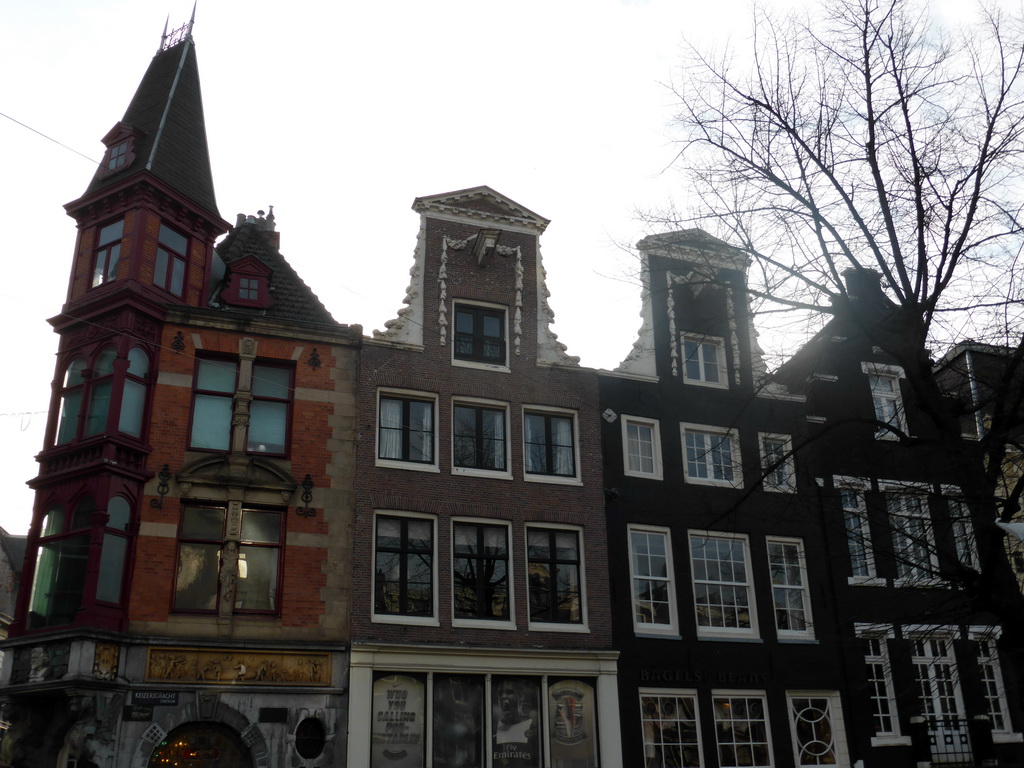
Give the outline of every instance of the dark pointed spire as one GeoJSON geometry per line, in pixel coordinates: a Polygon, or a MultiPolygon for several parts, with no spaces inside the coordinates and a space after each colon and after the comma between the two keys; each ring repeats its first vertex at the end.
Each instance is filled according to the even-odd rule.
{"type": "Polygon", "coordinates": [[[160,51],[155,55],[119,125],[131,130],[136,136],[130,164],[112,173],[104,162],[97,171],[84,196],[88,197],[107,188],[120,185],[126,180],[146,172],[218,218],[209,156],[197,60],[191,33],[195,12],[194,7],[192,19],[180,29],[164,33],[160,51]]]}

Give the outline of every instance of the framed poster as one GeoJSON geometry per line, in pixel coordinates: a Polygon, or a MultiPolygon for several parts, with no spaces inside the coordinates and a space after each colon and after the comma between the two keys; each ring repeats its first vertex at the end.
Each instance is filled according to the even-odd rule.
{"type": "Polygon", "coordinates": [[[371,768],[423,768],[425,761],[425,682],[422,678],[403,675],[387,675],[376,678],[373,685],[371,740],[371,768]]]}
{"type": "Polygon", "coordinates": [[[576,679],[550,681],[548,689],[548,702],[551,768],[598,768],[597,752],[596,713],[595,689],[591,683],[576,679]]]}
{"type": "Polygon", "coordinates": [[[542,759],[540,732],[542,725],[539,719],[540,709],[540,678],[493,676],[491,694],[492,718],[492,736],[491,740],[492,764],[494,768],[540,768],[542,759]]]}

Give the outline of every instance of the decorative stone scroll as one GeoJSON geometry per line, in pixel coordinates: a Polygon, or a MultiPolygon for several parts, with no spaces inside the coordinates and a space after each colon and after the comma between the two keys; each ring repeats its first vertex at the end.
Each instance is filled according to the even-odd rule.
{"type": "Polygon", "coordinates": [[[238,651],[227,649],[208,649],[161,647],[150,647],[147,654],[146,681],[208,684],[329,686],[331,682],[330,654],[326,653],[298,653],[271,651],[238,651]]]}

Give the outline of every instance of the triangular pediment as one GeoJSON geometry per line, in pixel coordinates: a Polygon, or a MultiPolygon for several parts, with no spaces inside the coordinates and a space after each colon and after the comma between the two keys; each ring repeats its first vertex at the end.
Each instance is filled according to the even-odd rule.
{"type": "Polygon", "coordinates": [[[449,218],[462,219],[474,222],[487,222],[524,227],[539,233],[543,232],[550,221],[487,186],[479,186],[462,190],[416,198],[412,208],[419,213],[431,213],[449,218]]]}

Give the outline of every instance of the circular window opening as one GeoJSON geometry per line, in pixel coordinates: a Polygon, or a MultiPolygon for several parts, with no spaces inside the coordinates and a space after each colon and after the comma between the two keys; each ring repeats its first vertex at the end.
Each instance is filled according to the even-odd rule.
{"type": "Polygon", "coordinates": [[[326,736],[324,726],[318,718],[305,718],[297,725],[295,733],[295,749],[303,759],[312,759],[321,755],[325,746],[326,736]]]}

